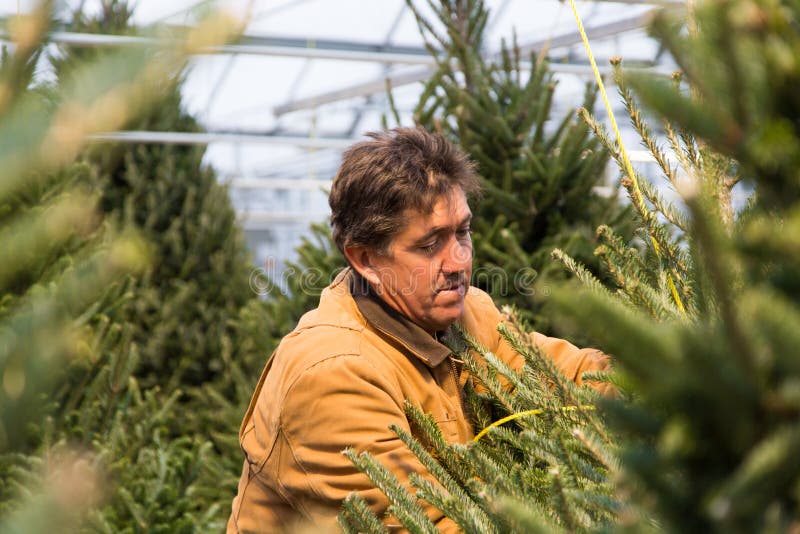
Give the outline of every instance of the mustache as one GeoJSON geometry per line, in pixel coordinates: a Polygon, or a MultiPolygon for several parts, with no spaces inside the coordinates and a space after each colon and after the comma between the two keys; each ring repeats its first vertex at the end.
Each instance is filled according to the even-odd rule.
{"type": "Polygon", "coordinates": [[[447,290],[456,288],[460,286],[467,286],[466,276],[462,275],[456,275],[446,279],[440,286],[435,289],[438,291],[447,290]]]}

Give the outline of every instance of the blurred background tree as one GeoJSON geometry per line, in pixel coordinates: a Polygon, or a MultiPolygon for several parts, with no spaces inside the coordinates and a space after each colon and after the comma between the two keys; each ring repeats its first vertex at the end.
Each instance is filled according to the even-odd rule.
{"type": "MultiPolygon", "coordinates": [[[[54,84],[37,84],[33,74],[47,38],[52,6],[46,2],[33,14],[12,19],[11,35],[17,36],[13,54],[3,52],[0,130],[3,141],[0,189],[0,244],[3,251],[0,361],[3,380],[0,474],[0,530],[32,532],[69,528],[66,520],[88,519],[92,529],[111,532],[220,530],[228,516],[224,505],[234,490],[224,482],[234,478],[221,467],[218,448],[188,423],[196,384],[211,380],[238,346],[232,334],[241,308],[256,295],[248,289],[248,262],[225,188],[218,185],[214,173],[201,166],[202,150],[179,147],[90,147],[79,153],[87,134],[160,121],[163,128],[196,130],[196,123],[180,109],[179,87],[189,46],[176,39],[161,48],[136,47],[122,51],[67,52],[51,59],[59,76],[54,84]]],[[[81,29],[125,30],[129,14],[126,4],[108,0],[96,22],[76,14],[75,26],[81,29]]],[[[236,30],[236,21],[214,16],[186,36],[186,42],[201,48],[236,30]]]]}
{"type": "MultiPolygon", "coordinates": [[[[195,385],[212,379],[223,367],[223,360],[237,350],[232,321],[247,302],[256,296],[249,287],[248,278],[252,268],[226,187],[220,185],[214,170],[201,164],[206,145],[105,143],[91,146],[81,157],[101,193],[100,208],[109,219],[132,226],[154,245],[152,266],[138,281],[124,319],[133,329],[133,340],[138,346],[140,362],[136,373],[143,385],[195,385]]],[[[160,82],[154,105],[132,116],[124,128],[129,130],[201,132],[195,119],[182,109],[180,90],[185,71],[181,68],[160,82]]],[[[130,24],[131,10],[126,1],[104,0],[99,16],[89,17],[81,10],[74,12],[70,30],[83,33],[125,34],[135,30],[130,24]]],[[[62,47],[59,56],[52,59],[58,77],[66,76],[74,66],[100,53],[96,48],[62,47]]]]}

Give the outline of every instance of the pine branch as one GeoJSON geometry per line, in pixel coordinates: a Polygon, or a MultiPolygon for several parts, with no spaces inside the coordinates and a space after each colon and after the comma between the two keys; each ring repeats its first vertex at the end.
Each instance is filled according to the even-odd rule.
{"type": "Polygon", "coordinates": [[[379,519],[370,508],[368,503],[357,493],[352,493],[344,500],[342,510],[337,519],[338,524],[346,534],[388,534],[389,530],[379,519]]]}
{"type": "Polygon", "coordinates": [[[607,441],[599,437],[590,429],[577,427],[572,430],[572,434],[576,437],[593,456],[599,462],[610,472],[614,474],[618,473],[620,469],[620,462],[616,452],[611,450],[614,446],[607,441]]]}
{"type": "Polygon", "coordinates": [[[729,336],[731,350],[739,363],[741,372],[748,374],[754,373],[756,359],[753,347],[753,343],[738,314],[732,290],[733,284],[733,276],[729,267],[724,260],[727,255],[722,247],[722,239],[719,231],[702,206],[700,198],[696,196],[687,198],[687,203],[693,215],[694,223],[693,227],[697,240],[703,250],[703,257],[720,311],[722,322],[729,336]]]}
{"type": "Polygon", "coordinates": [[[411,473],[410,478],[413,485],[418,488],[417,496],[423,499],[444,512],[446,516],[455,521],[464,532],[481,532],[494,533],[498,532],[493,521],[486,516],[471,500],[463,501],[446,494],[429,480],[422,477],[416,473],[411,473]]]}
{"type": "Polygon", "coordinates": [[[482,493],[486,493],[488,498],[492,494],[512,496],[521,499],[531,498],[532,494],[520,483],[518,474],[522,467],[513,463],[508,456],[507,451],[516,449],[504,449],[487,447],[479,444],[470,448],[470,460],[482,482],[477,490],[482,493]]]}
{"type": "MultiPolygon", "coordinates": [[[[409,433],[396,425],[392,425],[391,428],[420,461],[423,465],[445,489],[449,493],[457,500],[466,504],[474,499],[474,496],[468,495],[462,488],[459,482],[451,476],[447,470],[425,449],[420,442],[409,433]]],[[[451,470],[455,462],[449,462],[451,470]]],[[[460,465],[464,462],[458,462],[460,465]]]]}
{"type": "Polygon", "coordinates": [[[575,275],[578,279],[588,290],[598,294],[610,295],[608,290],[597,278],[574,259],[568,255],[563,251],[559,249],[554,249],[551,254],[552,258],[559,261],[564,264],[567,269],[575,275]]]}
{"type": "MultiPolygon", "coordinates": [[[[498,380],[495,371],[482,364],[468,352],[461,355],[466,369],[478,382],[488,390],[493,399],[507,410],[508,414],[515,412],[513,395],[508,392],[498,380]]],[[[478,354],[484,354],[489,352],[472,336],[467,332],[460,328],[456,327],[470,349],[478,354]]]]}
{"type": "MultiPolygon", "coordinates": [[[[643,195],[637,187],[638,176],[623,178],[622,183],[626,189],[629,197],[650,237],[654,243],[653,247],[665,251],[669,260],[674,261],[677,254],[671,241],[666,234],[662,226],[657,220],[656,213],[647,206],[643,195]]],[[[621,153],[617,150],[616,143],[610,140],[603,126],[596,121],[586,110],[582,109],[578,112],[590,127],[603,146],[607,148],[617,163],[623,174],[627,173],[626,165],[622,159],[621,153]]]]}
{"type": "MultiPolygon", "coordinates": [[[[686,151],[685,146],[682,142],[679,135],[675,130],[673,124],[667,120],[663,120],[662,124],[670,145],[671,150],[678,160],[681,167],[686,175],[690,177],[693,181],[699,181],[700,175],[695,170],[696,166],[690,158],[690,154],[686,151]]],[[[677,188],[679,184],[676,182],[672,185],[677,188]]]]}
{"type": "Polygon", "coordinates": [[[552,494],[551,499],[565,530],[569,532],[575,532],[578,527],[574,514],[575,510],[571,505],[565,493],[565,489],[562,483],[561,475],[558,467],[551,467],[549,472],[551,480],[552,494]]]}
{"type": "Polygon", "coordinates": [[[391,503],[388,512],[396,516],[409,531],[415,533],[438,534],[438,530],[433,523],[427,516],[415,497],[410,494],[408,490],[404,488],[396,476],[367,452],[357,453],[352,449],[347,449],[342,453],[362,472],[366,474],[375,486],[385,494],[391,503]]]}
{"type": "Polygon", "coordinates": [[[440,428],[431,415],[423,412],[413,405],[405,404],[406,414],[421,444],[428,448],[436,459],[459,484],[465,486],[473,476],[472,469],[459,452],[457,447],[452,446],[445,438],[440,428]]]}
{"type": "Polygon", "coordinates": [[[531,348],[522,339],[517,332],[511,329],[508,325],[501,323],[497,328],[500,333],[517,353],[523,356],[527,365],[540,372],[552,383],[554,392],[557,399],[564,405],[568,404],[575,401],[577,395],[576,391],[577,387],[574,383],[566,378],[549,358],[537,347],[531,348]]]}
{"type": "Polygon", "coordinates": [[[637,178],[642,194],[658,213],[659,213],[676,229],[684,233],[686,232],[689,224],[688,220],[681,212],[677,210],[673,204],[666,201],[663,197],[652,185],[647,179],[637,173],[637,178]]]}
{"type": "Polygon", "coordinates": [[[526,499],[520,499],[502,498],[496,505],[498,511],[511,519],[515,527],[513,532],[523,532],[533,534],[554,534],[564,531],[561,527],[552,523],[545,513],[533,507],[532,503],[526,499]]]}
{"type": "Polygon", "coordinates": [[[649,151],[663,172],[665,177],[673,187],[677,187],[677,176],[666,155],[656,142],[648,126],[644,120],[640,109],[635,103],[633,95],[630,90],[625,81],[620,61],[612,61],[614,68],[614,78],[624,103],[632,124],[641,138],[643,144],[649,151]]]}

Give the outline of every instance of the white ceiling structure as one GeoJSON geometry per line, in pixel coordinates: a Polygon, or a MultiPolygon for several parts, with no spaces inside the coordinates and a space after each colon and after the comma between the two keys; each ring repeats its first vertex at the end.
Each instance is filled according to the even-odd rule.
{"type": "MultiPolygon", "coordinates": [[[[137,141],[208,144],[207,159],[231,185],[231,194],[247,229],[281,234],[280,224],[305,228],[309,221],[323,219],[327,206],[322,192],[335,172],[342,149],[368,131],[380,128],[382,115],[388,115],[387,78],[403,124],[408,125],[424,79],[431,73],[433,61],[425,48],[413,15],[404,0],[240,0],[215,3],[242,15],[249,14],[245,35],[239,43],[193,59],[184,90],[184,104],[201,122],[209,133],[190,136],[180,132],[122,132],[116,138],[137,141]]],[[[559,85],[554,107],[555,119],[580,104],[584,85],[593,76],[568,3],[555,0],[486,0],[490,12],[484,54],[497,55],[502,39],[516,38],[523,51],[548,49],[559,85]]],[[[676,0],[578,2],[577,6],[599,66],[606,71],[610,57],[620,55],[628,63],[667,72],[674,68],[669,59],[646,34],[645,27],[651,12],[664,6],[681,6],[676,0]]],[[[134,22],[141,27],[157,23],[191,25],[204,2],[193,0],[135,0],[134,22]]],[[[52,40],[92,46],[125,45],[114,36],[92,36],[59,32],[52,40]]],[[[8,17],[31,8],[32,0],[0,0],[0,17],[8,17]]],[[[415,5],[435,21],[427,0],[413,0],[415,5]]],[[[276,248],[291,250],[299,233],[288,232],[287,244],[276,248]]],[[[639,142],[629,131],[625,136],[633,149],[639,142]]],[[[287,250],[272,250],[269,254],[284,260],[287,250]]],[[[85,0],[84,9],[96,9],[97,0],[85,0]]],[[[606,113],[597,107],[598,117],[606,113]]]]}

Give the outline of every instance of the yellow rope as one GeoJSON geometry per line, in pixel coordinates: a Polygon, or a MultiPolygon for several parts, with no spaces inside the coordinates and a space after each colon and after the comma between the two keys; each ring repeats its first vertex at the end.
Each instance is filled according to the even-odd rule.
{"type": "MultiPolygon", "coordinates": [[[[591,66],[596,80],[618,144],[625,170],[633,185],[635,193],[639,201],[644,204],[643,197],[634,171],[626,150],[609,100],[598,68],[574,0],[570,0],[570,5],[590,61],[591,66]]],[[[530,415],[539,415],[543,413],[543,409],[534,409],[513,414],[503,418],[489,425],[476,435],[472,442],[477,442],[493,428],[513,420],[530,415]]],[[[681,312],[685,314],[685,309],[671,275],[667,272],[668,282],[675,302],[681,312]]],[[[657,257],[661,259],[660,247],[652,234],[651,239],[657,257]]],[[[568,406],[560,409],[564,411],[576,410],[577,406],[568,406]]],[[[594,406],[581,406],[585,409],[593,410],[594,406]]]]}
{"type": "MultiPolygon", "coordinates": [[[[534,409],[512,414],[499,420],[494,422],[485,428],[473,438],[473,442],[477,442],[493,428],[501,425],[507,422],[529,415],[539,415],[545,412],[543,409],[534,409]]],[[[575,411],[579,406],[566,406],[559,409],[562,411],[575,411]]],[[[579,407],[588,410],[594,410],[594,406],[584,405],[579,407]]]]}
{"type": "MultiPolygon", "coordinates": [[[[621,137],[604,85],[581,20],[576,7],[575,0],[570,0],[570,5],[578,26],[579,31],[588,55],[590,63],[608,114],[613,130],[615,134],[625,169],[634,187],[635,193],[641,203],[644,204],[643,197],[634,171],[621,137]]],[[[672,278],[667,272],[668,282],[675,302],[681,312],[685,314],[685,309],[672,278]]],[[[660,260],[661,256],[659,246],[653,235],[650,235],[657,256],[660,260]]]]}

